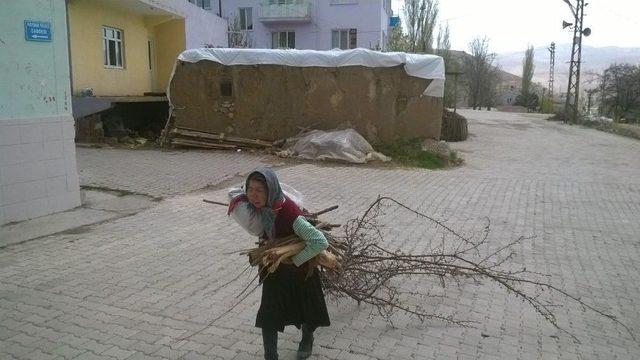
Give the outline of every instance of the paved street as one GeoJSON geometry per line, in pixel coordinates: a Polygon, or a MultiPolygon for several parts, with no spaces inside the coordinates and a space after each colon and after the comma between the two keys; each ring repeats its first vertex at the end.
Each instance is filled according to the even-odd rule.
{"type": "MultiPolygon", "coordinates": [[[[201,202],[203,198],[225,200],[225,188],[259,164],[276,164],[282,181],[305,193],[305,205],[314,210],[339,203],[340,209],[326,215],[327,220],[341,223],[360,214],[379,195],[388,195],[446,222],[451,227],[472,235],[482,228],[486,217],[491,220],[490,248],[496,248],[521,236],[536,236],[517,248],[519,255],[512,260],[515,265],[551,275],[549,282],[616,316],[640,336],[640,141],[593,130],[544,121],[541,115],[462,111],[470,120],[470,140],[453,145],[467,164],[455,169],[437,171],[292,162],[269,156],[215,151],[137,151],[79,148],[77,152],[81,184],[151,195],[163,199],[138,214],[0,249],[0,359],[261,359],[262,349],[261,333],[253,325],[259,301],[259,289],[212,326],[183,342],[176,339],[196,332],[236,303],[237,297],[254,275],[246,274],[228,286],[222,287],[245,269],[246,259],[229,253],[250,246],[254,240],[227,217],[223,208],[201,202]]],[[[445,296],[420,299],[434,311],[477,322],[476,328],[463,328],[435,322],[424,322],[397,314],[390,325],[367,307],[348,301],[329,303],[332,327],[317,330],[313,359],[640,359],[640,344],[618,325],[570,303],[556,309],[559,324],[580,338],[580,344],[548,324],[523,304],[489,283],[465,283],[442,290],[439,283],[412,281],[403,285],[445,296]]],[[[398,212],[386,214],[388,247],[418,252],[434,234],[432,226],[420,226],[417,219],[398,212]]],[[[279,338],[280,358],[294,360],[299,334],[291,327],[279,338]]]]}
{"type": "Polygon", "coordinates": [[[78,167],[82,185],[101,188],[116,189],[159,197],[181,194],[200,189],[217,184],[257,167],[269,163],[265,157],[244,152],[217,152],[193,150],[170,150],[166,151],[148,150],[133,151],[116,149],[101,149],[77,148],[78,167]]]}

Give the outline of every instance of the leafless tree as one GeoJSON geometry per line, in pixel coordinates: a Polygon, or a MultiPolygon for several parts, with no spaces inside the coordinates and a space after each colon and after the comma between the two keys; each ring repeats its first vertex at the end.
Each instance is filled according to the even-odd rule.
{"type": "Polygon", "coordinates": [[[475,109],[484,106],[492,106],[495,102],[497,94],[496,88],[499,80],[499,70],[494,64],[496,54],[489,52],[489,39],[486,37],[482,38],[476,38],[469,44],[470,56],[464,57],[464,69],[467,86],[468,105],[475,109]]]}
{"type": "Polygon", "coordinates": [[[253,44],[253,40],[251,32],[242,29],[239,14],[234,14],[227,19],[228,25],[228,32],[227,30],[229,47],[232,48],[251,48],[253,44]]]}
{"type": "Polygon", "coordinates": [[[640,66],[628,64],[614,64],[605,70],[601,78],[602,101],[601,102],[602,112],[606,115],[612,116],[616,122],[632,113],[640,114],[640,66]]]}
{"type": "MultiPolygon", "coordinates": [[[[457,72],[461,70],[456,58],[451,54],[450,33],[450,28],[448,22],[444,27],[440,25],[437,37],[436,46],[436,54],[443,58],[445,65],[445,71],[448,73],[457,72]]],[[[455,91],[455,86],[454,82],[458,76],[448,75],[446,77],[444,96],[444,105],[452,108],[457,101],[455,91]]]]}

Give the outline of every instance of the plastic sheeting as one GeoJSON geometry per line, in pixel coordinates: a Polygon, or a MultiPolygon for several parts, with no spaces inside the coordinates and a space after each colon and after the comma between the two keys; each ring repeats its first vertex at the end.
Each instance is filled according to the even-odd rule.
{"type": "Polygon", "coordinates": [[[280,65],[298,67],[333,67],[354,66],[377,67],[391,67],[403,65],[407,75],[432,80],[422,94],[435,97],[443,97],[444,92],[445,70],[443,58],[435,55],[410,54],[398,52],[390,52],[384,53],[361,48],[350,50],[340,50],[322,51],[289,49],[285,50],[275,49],[243,49],[221,48],[202,48],[187,50],[180,54],[178,60],[193,63],[203,60],[213,61],[225,65],[250,65],[261,64],[280,65]]]}
{"type": "Polygon", "coordinates": [[[287,149],[278,153],[279,156],[289,157],[294,156],[307,159],[318,160],[337,160],[355,163],[365,163],[372,160],[389,161],[390,158],[380,153],[374,151],[373,147],[359,134],[353,128],[344,130],[328,131],[314,130],[304,134],[296,139],[288,140],[291,144],[287,149]]]}

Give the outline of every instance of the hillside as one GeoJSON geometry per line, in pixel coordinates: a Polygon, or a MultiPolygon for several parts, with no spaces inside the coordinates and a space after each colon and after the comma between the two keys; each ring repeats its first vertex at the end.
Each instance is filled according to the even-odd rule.
{"type": "MultiPolygon", "coordinates": [[[[581,82],[583,87],[588,88],[596,85],[589,73],[600,73],[610,65],[614,63],[629,63],[636,64],[640,63],[640,48],[603,47],[599,48],[587,46],[583,46],[582,51],[582,61],[581,72],[583,80],[581,82]]],[[[556,46],[555,71],[555,93],[566,91],[568,79],[569,63],[571,54],[571,44],[561,44],[556,46]]],[[[549,77],[549,52],[546,47],[539,47],[534,49],[535,53],[534,61],[535,65],[533,80],[542,84],[547,85],[549,77]]],[[[500,54],[496,57],[496,63],[505,71],[520,76],[522,72],[522,61],[524,57],[524,51],[500,54]]]]}

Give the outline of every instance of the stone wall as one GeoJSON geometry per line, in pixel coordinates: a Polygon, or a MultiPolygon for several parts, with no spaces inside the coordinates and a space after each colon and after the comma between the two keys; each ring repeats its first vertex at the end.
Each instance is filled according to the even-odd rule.
{"type": "Polygon", "coordinates": [[[214,133],[225,133],[236,136],[269,140],[275,140],[295,135],[303,128],[327,130],[339,128],[352,127],[373,143],[387,143],[398,139],[421,138],[439,139],[442,114],[442,99],[422,95],[430,80],[408,76],[401,66],[386,68],[369,68],[360,66],[331,68],[317,67],[291,67],[279,65],[241,65],[227,66],[211,61],[190,63],[178,61],[170,87],[170,100],[174,107],[174,126],[214,133]]]}

